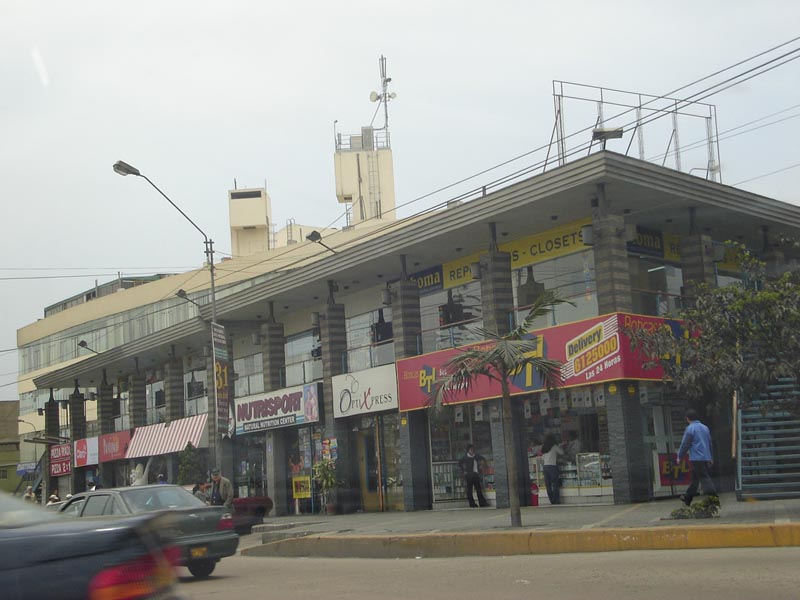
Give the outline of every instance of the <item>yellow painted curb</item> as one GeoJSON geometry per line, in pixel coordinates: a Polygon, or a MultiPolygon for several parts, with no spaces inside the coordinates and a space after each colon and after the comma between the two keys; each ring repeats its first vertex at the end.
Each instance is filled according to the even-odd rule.
{"type": "Polygon", "coordinates": [[[535,530],[387,535],[316,535],[280,541],[255,547],[241,553],[251,556],[299,556],[377,558],[448,557],[465,556],[491,556],[645,550],[762,547],[800,546],[800,523],[764,525],[671,526],[644,528],[610,528],[586,530],[535,530]]]}

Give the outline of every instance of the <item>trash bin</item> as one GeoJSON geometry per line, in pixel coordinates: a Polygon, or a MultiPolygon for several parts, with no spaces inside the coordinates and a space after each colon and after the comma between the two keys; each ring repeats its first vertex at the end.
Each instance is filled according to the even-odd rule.
{"type": "Polygon", "coordinates": [[[535,482],[531,482],[530,489],[530,506],[539,506],[539,490],[538,486],[535,482]]]}

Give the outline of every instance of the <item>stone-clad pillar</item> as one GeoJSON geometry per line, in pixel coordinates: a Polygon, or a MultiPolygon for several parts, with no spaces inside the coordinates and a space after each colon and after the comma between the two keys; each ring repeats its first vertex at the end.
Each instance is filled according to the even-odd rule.
{"type": "Polygon", "coordinates": [[[696,293],[698,285],[703,284],[716,286],[716,275],[714,261],[714,249],[711,238],[705,235],[691,235],[682,239],[680,245],[684,291],[685,298],[690,302],[696,293]]]}
{"type": "Polygon", "coordinates": [[[483,323],[484,329],[503,335],[511,331],[510,315],[514,308],[511,269],[511,257],[509,253],[496,251],[480,256],[481,279],[480,283],[482,304],[483,323]]]}
{"type": "MultiPolygon", "coordinates": [[[[76,381],[75,391],[70,395],[69,400],[70,438],[72,443],[86,437],[85,397],[78,389],[78,382],[76,381]]],[[[84,468],[73,468],[71,476],[71,493],[75,493],[85,491],[85,481],[84,468]]],[[[62,496],[65,491],[61,491],[62,496]]]]}
{"type": "Polygon", "coordinates": [[[114,432],[114,417],[116,416],[114,392],[114,387],[105,380],[105,373],[103,381],[98,390],[99,394],[97,399],[98,405],[98,424],[101,435],[114,432]]]}
{"type": "Polygon", "coordinates": [[[605,396],[610,447],[610,462],[615,503],[620,504],[645,501],[649,499],[650,491],[650,480],[647,462],[649,455],[642,434],[642,411],[639,395],[638,381],[618,381],[605,384],[605,396]]]}
{"type": "MultiPolygon", "coordinates": [[[[427,510],[432,507],[432,487],[430,479],[430,464],[428,410],[417,410],[402,413],[400,419],[400,448],[404,506],[405,511],[427,510]]],[[[421,353],[421,321],[418,283],[412,280],[401,280],[393,285],[394,295],[392,302],[392,322],[396,360],[417,355],[421,353]]]]}
{"type": "Polygon", "coordinates": [[[164,383],[166,420],[171,421],[182,419],[185,415],[185,398],[183,376],[183,363],[181,359],[173,357],[164,365],[164,383]]]}
{"type": "MultiPolygon", "coordinates": [[[[44,404],[45,414],[45,436],[49,438],[56,438],[60,437],[59,407],[58,403],[53,398],[53,392],[51,388],[50,399],[44,404]]],[[[50,446],[46,446],[42,463],[42,479],[43,483],[41,496],[42,504],[46,504],[47,500],[52,490],[57,488],[57,478],[50,476],[50,446]]]]}
{"type": "Polygon", "coordinates": [[[323,417],[325,437],[336,437],[338,445],[337,469],[344,484],[337,492],[337,503],[341,512],[350,512],[360,507],[360,497],[357,478],[353,476],[356,457],[351,455],[350,430],[342,420],[334,420],[332,378],[345,372],[347,349],[345,313],[345,305],[332,303],[332,294],[328,303],[321,312],[319,323],[323,372],[323,417]]]}
{"type": "Polygon", "coordinates": [[[130,427],[135,429],[146,425],[146,387],[144,374],[136,373],[129,376],[129,400],[128,402],[130,427]]]}
{"type": "Polygon", "coordinates": [[[612,211],[610,199],[606,196],[604,184],[597,184],[597,196],[592,208],[593,228],[593,247],[596,275],[598,308],[600,314],[615,312],[630,312],[632,308],[632,295],[626,237],[625,217],[612,211]]]}
{"type": "MultiPolygon", "coordinates": [[[[275,516],[282,516],[290,514],[291,510],[287,489],[287,477],[286,466],[287,462],[285,443],[285,431],[281,429],[266,431],[265,461],[267,478],[267,492],[273,501],[275,516]]],[[[265,392],[271,392],[285,387],[281,375],[285,365],[285,336],[283,323],[269,321],[261,324],[261,340],[264,387],[265,392]]]]}

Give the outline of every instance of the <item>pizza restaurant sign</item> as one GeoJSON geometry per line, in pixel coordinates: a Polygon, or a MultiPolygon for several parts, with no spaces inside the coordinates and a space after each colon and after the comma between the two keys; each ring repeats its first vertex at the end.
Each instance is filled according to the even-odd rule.
{"type": "MultiPolygon", "coordinates": [[[[535,356],[554,360],[562,364],[561,372],[564,387],[570,387],[626,379],[661,381],[663,375],[662,368],[644,369],[641,359],[632,351],[625,330],[668,328],[676,335],[682,335],[680,322],[661,318],[623,313],[612,314],[531,332],[527,336],[536,342],[535,356]]],[[[447,376],[446,365],[463,350],[456,348],[396,361],[400,411],[427,408],[434,381],[447,376]]],[[[457,391],[446,395],[444,401],[449,404],[477,401],[500,397],[502,393],[500,384],[485,377],[478,377],[468,391],[457,391]]],[[[545,387],[539,376],[529,366],[510,379],[511,395],[542,391],[545,387]]],[[[481,347],[480,343],[465,348],[481,347]]]]}
{"type": "Polygon", "coordinates": [[[50,446],[50,476],[61,476],[71,474],[72,466],[72,443],[55,445],[50,446]]]}

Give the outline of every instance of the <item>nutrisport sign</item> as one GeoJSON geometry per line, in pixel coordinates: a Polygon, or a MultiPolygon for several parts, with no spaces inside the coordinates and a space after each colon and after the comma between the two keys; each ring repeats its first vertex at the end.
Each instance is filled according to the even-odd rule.
{"type": "Polygon", "coordinates": [[[397,378],[394,364],[390,364],[379,367],[332,377],[332,382],[334,417],[339,418],[398,409],[397,378]]]}
{"type": "Polygon", "coordinates": [[[238,435],[291,426],[309,424],[319,421],[319,403],[320,391],[319,382],[307,384],[240,398],[234,399],[236,425],[235,430],[238,435]]]}

